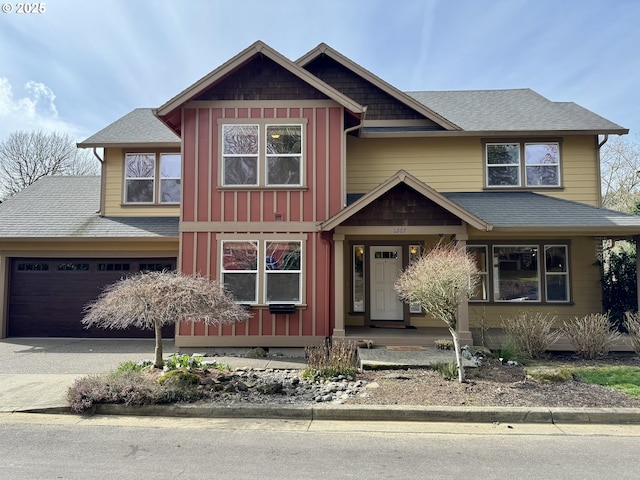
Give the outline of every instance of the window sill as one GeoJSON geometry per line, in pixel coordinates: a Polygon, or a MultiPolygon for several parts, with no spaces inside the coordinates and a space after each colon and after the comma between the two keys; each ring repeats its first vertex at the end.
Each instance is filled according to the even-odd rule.
{"type": "Polygon", "coordinates": [[[545,191],[562,191],[566,188],[563,186],[537,186],[533,187],[529,186],[525,187],[511,186],[484,186],[482,191],[531,191],[533,192],[542,190],[545,191]]]}
{"type": "Polygon", "coordinates": [[[305,185],[293,185],[289,186],[285,185],[275,186],[245,185],[218,185],[218,190],[225,191],[306,191],[309,187],[305,185]]]}
{"type": "Polygon", "coordinates": [[[480,305],[487,306],[485,305],[496,306],[505,306],[509,307],[518,306],[530,306],[542,306],[565,307],[571,307],[575,306],[575,302],[572,301],[568,302],[553,302],[531,301],[521,301],[517,302],[515,301],[511,302],[507,301],[498,301],[500,302],[485,300],[487,301],[479,300],[469,300],[468,302],[470,306],[476,305],[480,305]]]}
{"type": "Polygon", "coordinates": [[[125,208],[148,207],[156,207],[173,208],[180,207],[180,203],[121,203],[119,207],[125,208]]]}

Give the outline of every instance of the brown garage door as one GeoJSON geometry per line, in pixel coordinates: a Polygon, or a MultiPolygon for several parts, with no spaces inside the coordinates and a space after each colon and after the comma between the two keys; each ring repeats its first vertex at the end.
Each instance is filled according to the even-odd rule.
{"type": "MultiPolygon", "coordinates": [[[[124,276],[141,271],[148,270],[176,269],[176,258],[137,259],[15,258],[10,261],[8,316],[8,337],[107,337],[130,338],[153,337],[153,331],[143,331],[133,328],[122,330],[114,330],[94,328],[85,329],[81,322],[83,309],[86,304],[97,297],[105,286],[118,280],[124,276]]],[[[168,326],[163,329],[163,337],[174,337],[174,326],[168,326]]]]}

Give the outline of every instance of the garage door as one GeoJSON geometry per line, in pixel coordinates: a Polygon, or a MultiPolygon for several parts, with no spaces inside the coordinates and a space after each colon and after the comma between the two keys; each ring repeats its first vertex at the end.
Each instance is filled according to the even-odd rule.
{"type": "MultiPolygon", "coordinates": [[[[133,328],[122,330],[114,330],[94,328],[85,329],[81,322],[84,306],[99,295],[104,287],[127,275],[141,271],[149,270],[176,269],[176,258],[137,259],[15,258],[10,261],[8,316],[8,337],[109,337],[130,338],[153,337],[153,331],[143,331],[133,328]]],[[[163,337],[174,337],[174,326],[168,326],[163,329],[163,337]]]]}

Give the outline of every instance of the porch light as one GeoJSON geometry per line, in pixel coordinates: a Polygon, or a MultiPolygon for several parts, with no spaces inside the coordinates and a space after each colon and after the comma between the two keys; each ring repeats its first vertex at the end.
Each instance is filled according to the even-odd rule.
{"type": "Polygon", "coordinates": [[[410,252],[413,256],[414,255],[418,253],[418,247],[414,245],[413,244],[410,248],[410,252]]]}

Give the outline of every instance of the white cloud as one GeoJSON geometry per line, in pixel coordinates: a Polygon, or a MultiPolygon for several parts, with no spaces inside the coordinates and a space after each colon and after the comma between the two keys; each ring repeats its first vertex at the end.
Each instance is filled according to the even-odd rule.
{"type": "Polygon", "coordinates": [[[10,80],[4,77],[0,77],[0,140],[5,139],[12,131],[25,130],[30,131],[34,130],[53,131],[64,133],[77,137],[79,128],[65,121],[59,117],[55,102],[56,97],[53,91],[45,84],[29,80],[24,86],[24,95],[20,98],[16,98],[10,80]]]}

